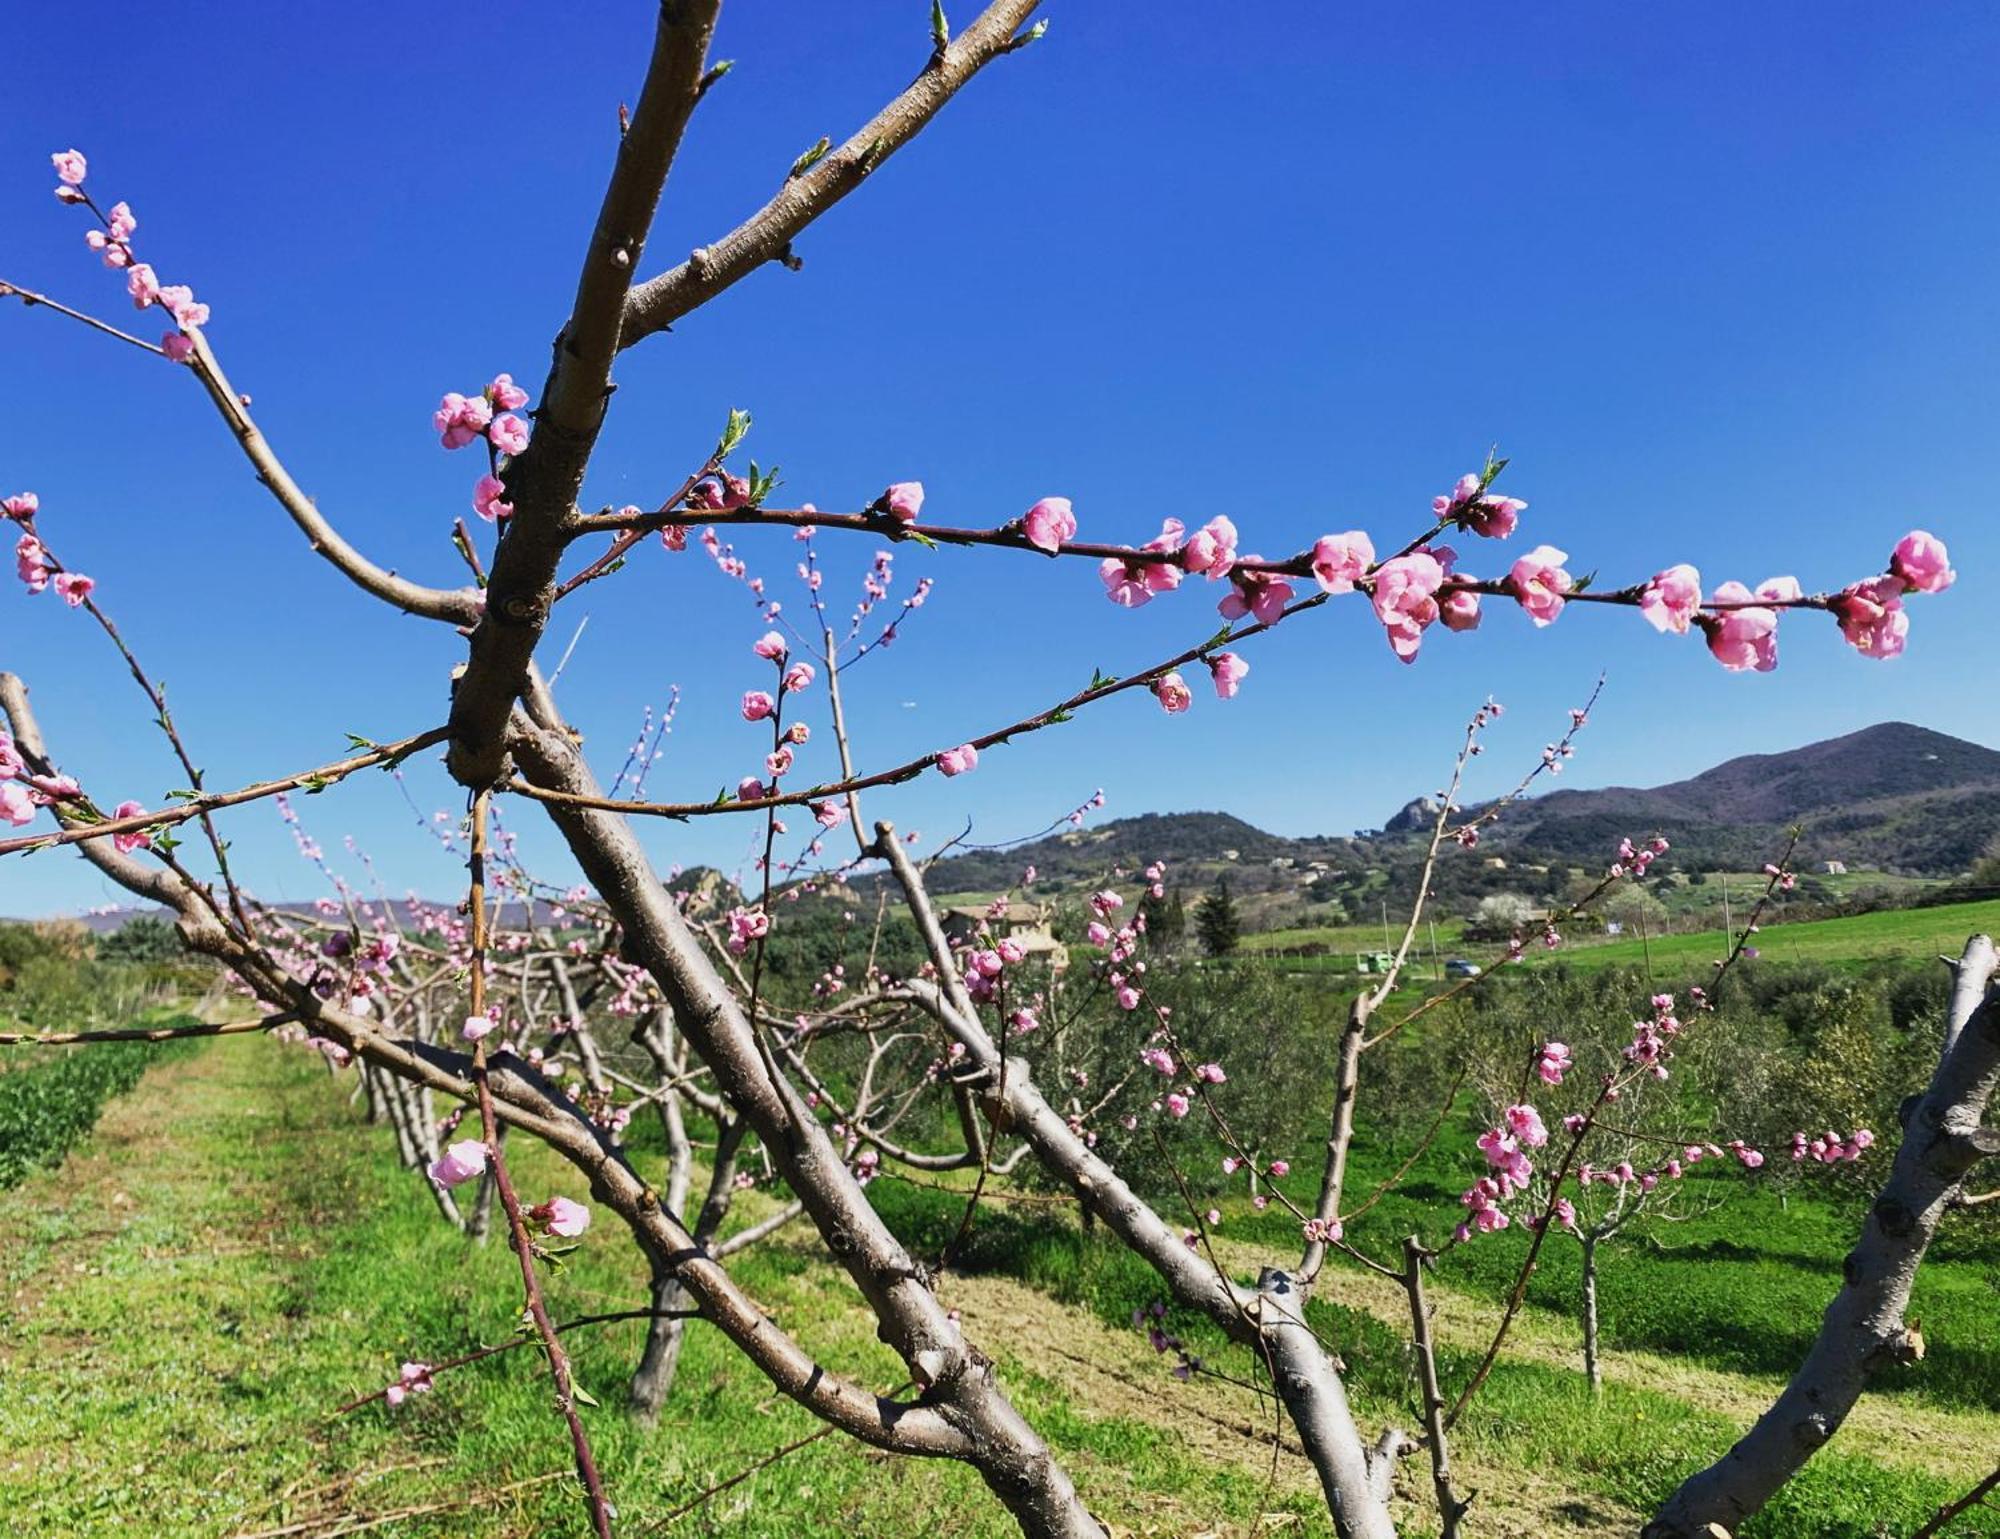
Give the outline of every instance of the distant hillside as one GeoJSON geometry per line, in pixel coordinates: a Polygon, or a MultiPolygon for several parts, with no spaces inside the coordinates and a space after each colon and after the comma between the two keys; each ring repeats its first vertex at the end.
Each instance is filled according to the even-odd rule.
{"type": "Polygon", "coordinates": [[[1488,842],[1552,857],[1595,863],[1620,835],[1660,832],[1674,842],[1681,866],[1756,867],[1781,845],[1788,824],[1803,823],[1802,858],[1927,875],[1950,875],[1966,870],[2000,831],[2000,752],[1908,723],[1893,722],[1784,752],[1735,758],[1684,781],[1648,789],[1622,788],[1554,791],[1507,809],[1488,842]]]}
{"type": "Polygon", "coordinates": [[[1206,865],[1234,860],[1253,865],[1348,841],[1321,839],[1294,840],[1265,832],[1232,815],[1214,812],[1180,813],[1150,813],[1051,836],[1002,851],[976,851],[947,857],[938,867],[932,883],[937,890],[961,893],[1002,891],[1016,884],[1025,866],[1035,865],[1040,883],[1051,888],[1102,880],[1113,867],[1134,870],[1160,858],[1176,866],[1206,865]]]}
{"type": "MultiPolygon", "coordinates": [[[[1508,808],[1480,844],[1484,855],[1505,851],[1508,870],[1493,869],[1493,861],[1455,862],[1446,883],[1455,896],[1524,887],[1521,869],[1601,868],[1621,837],[1663,834],[1673,842],[1676,869],[1756,869],[1782,848],[1789,824],[1802,821],[1801,865],[1836,860],[1853,866],[1927,877],[1963,873],[2000,835],[2000,752],[1908,723],[1887,723],[1785,752],[1735,758],[1691,778],[1659,787],[1553,791],[1508,808]]],[[[1276,836],[1224,812],[1150,813],[1001,850],[948,856],[932,875],[934,891],[953,894],[1000,892],[1016,882],[1025,866],[1037,867],[1041,891],[1053,893],[1165,858],[1182,888],[1199,889],[1225,873],[1239,897],[1248,897],[1252,924],[1322,922],[1319,912],[1341,904],[1366,914],[1407,885],[1436,807],[1422,798],[1387,818],[1380,833],[1358,838],[1276,836]]]]}

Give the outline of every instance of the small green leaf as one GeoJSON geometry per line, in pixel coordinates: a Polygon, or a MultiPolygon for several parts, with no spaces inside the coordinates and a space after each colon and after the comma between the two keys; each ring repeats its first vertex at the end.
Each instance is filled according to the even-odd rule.
{"type": "Polygon", "coordinates": [[[1118,682],[1117,676],[1104,673],[1100,670],[1094,668],[1089,690],[1094,691],[1102,689],[1118,682]]]}
{"type": "Polygon", "coordinates": [[[599,1408],[599,1402],[587,1391],[583,1387],[572,1380],[571,1387],[572,1399],[578,1404],[594,1409],[599,1408]]]}
{"type": "Polygon", "coordinates": [[[1059,708],[1046,719],[1051,724],[1060,724],[1065,723],[1073,719],[1073,713],[1063,708],[1059,708]]]}
{"type": "Polygon", "coordinates": [[[936,550],[938,546],[935,540],[915,528],[908,528],[904,537],[915,541],[927,549],[936,550]]]}
{"type": "Polygon", "coordinates": [[[380,746],[377,742],[367,737],[349,732],[344,734],[350,747],[360,750],[374,750],[380,746]]]}
{"type": "Polygon", "coordinates": [[[941,51],[947,47],[950,40],[949,24],[941,0],[932,0],[931,23],[931,34],[934,47],[941,51]]]}
{"type": "Polygon", "coordinates": [[[1219,646],[1232,638],[1234,628],[1232,623],[1226,623],[1202,646],[1204,651],[1219,646]]]}
{"type": "Polygon", "coordinates": [[[719,460],[724,458],[738,447],[750,429],[752,422],[751,414],[746,410],[732,408],[728,414],[725,429],[718,442],[714,457],[719,460]]]}
{"type": "Polygon", "coordinates": [[[815,144],[795,160],[788,175],[788,179],[800,176],[825,157],[830,148],[830,139],[823,135],[815,144]]]}

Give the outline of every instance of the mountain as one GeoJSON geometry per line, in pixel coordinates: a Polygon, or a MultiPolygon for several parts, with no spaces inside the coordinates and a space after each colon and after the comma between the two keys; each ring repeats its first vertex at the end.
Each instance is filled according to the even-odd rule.
{"type": "MultiPolygon", "coordinates": [[[[1734,758],[1685,780],[1655,787],[1555,790],[1508,807],[1481,840],[1483,855],[1503,854],[1509,870],[1456,871],[1450,882],[1473,897],[1486,886],[1518,887],[1522,865],[1602,867],[1622,837],[1663,834],[1672,842],[1677,869],[1757,869],[1783,849],[1793,823],[1805,825],[1797,858],[1802,869],[1827,861],[1912,875],[1947,876],[1964,872],[2000,835],[2000,752],[1910,723],[1892,722],[1782,752],[1734,758]]],[[[1315,906],[1344,902],[1358,914],[1375,912],[1384,871],[1394,892],[1417,858],[1437,809],[1421,797],[1387,819],[1379,833],[1355,837],[1277,837],[1224,812],[1148,813],[999,850],[950,855],[932,873],[933,890],[952,894],[995,893],[1014,884],[1025,866],[1037,867],[1040,891],[1052,893],[1165,859],[1179,884],[1192,891],[1225,874],[1254,917],[1280,923],[1320,922],[1315,906]]]]}
{"type": "Polygon", "coordinates": [[[1926,875],[1951,875],[1965,870],[2000,833],[2000,752],[1909,723],[1891,722],[1783,752],[1734,758],[1686,780],[1646,789],[1623,787],[1549,792],[1504,811],[1487,842],[1595,864],[1622,835],[1664,834],[1675,844],[1678,865],[1756,868],[1782,847],[1789,825],[1802,824],[1801,863],[1826,861],[1926,875]]]}

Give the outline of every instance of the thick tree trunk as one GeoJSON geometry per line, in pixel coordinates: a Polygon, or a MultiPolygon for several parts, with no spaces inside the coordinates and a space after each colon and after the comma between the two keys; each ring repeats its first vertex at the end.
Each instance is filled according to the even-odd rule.
{"type": "Polygon", "coordinates": [[[1597,1238],[1592,1234],[1582,1240],[1582,1309],[1583,1351],[1586,1376],[1593,1394],[1601,1394],[1603,1385],[1599,1345],[1597,1272],[1597,1238]]]}
{"type": "Polygon", "coordinates": [[[635,1417],[648,1424],[656,1420],[673,1387],[685,1334],[685,1319],[665,1316],[667,1312],[687,1309],[688,1297],[669,1269],[655,1267],[650,1295],[655,1317],[650,1323],[642,1354],[628,1385],[628,1407],[635,1417]]]}
{"type": "Polygon", "coordinates": [[[1274,1383],[1326,1494],[1336,1533],[1343,1539],[1397,1539],[1388,1509],[1396,1459],[1406,1441],[1399,1433],[1387,1433],[1374,1449],[1365,1448],[1338,1374],[1304,1319],[1304,1300],[1287,1271],[1267,1267],[1258,1280],[1258,1298],[1262,1335],[1274,1383]]]}
{"type": "Polygon", "coordinates": [[[2000,1132],[1981,1128],[1981,1119],[2000,1082],[2000,999],[1991,990],[1997,955],[1990,937],[1973,936],[1955,967],[1955,982],[1939,1065],[1926,1092],[1905,1105],[1904,1134],[1887,1183],[1865,1222],[1861,1238],[1844,1262],[1844,1284],[1825,1312],[1821,1329],[1802,1366],[1771,1409],[1717,1463],[1692,1477],[1672,1496],[1645,1532],[1645,1539],[1691,1539],[1717,1525],[1730,1533],[1755,1514],[1834,1435],[1874,1373],[1913,1361],[1918,1353],[1902,1317],[1916,1273],[1938,1222],[1976,1160],[2000,1151],[2000,1132]]]}
{"type": "MultiPolygon", "coordinates": [[[[825,1130],[773,1062],[763,1042],[653,870],[629,823],[614,815],[553,805],[549,812],[582,869],[623,925],[626,953],[654,977],[689,1045],[699,1054],[768,1154],[878,1318],[880,1338],[902,1359],[933,1409],[967,1439],[967,1458],[1031,1539],[1103,1539],[1103,1533],[1044,1441],[1004,1397],[990,1361],[972,1349],[929,1287],[922,1271],[877,1215],[825,1130]]],[[[587,797],[602,793],[569,737],[533,727],[516,717],[515,756],[523,772],[538,785],[587,797]]]]}

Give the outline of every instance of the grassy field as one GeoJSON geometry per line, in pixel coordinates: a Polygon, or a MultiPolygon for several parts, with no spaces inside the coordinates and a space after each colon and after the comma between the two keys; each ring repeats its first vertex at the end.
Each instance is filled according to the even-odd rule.
{"type": "MultiPolygon", "coordinates": [[[[151,1071],[60,1170],[37,1174],[0,1200],[0,1468],[11,1534],[325,1538],[357,1530],[466,1539],[583,1533],[561,1438],[530,1352],[509,1354],[441,1379],[435,1394],[335,1418],[334,1406],[385,1383],[405,1356],[432,1360],[509,1335],[518,1293],[502,1248],[470,1246],[437,1222],[427,1200],[312,1057],[262,1040],[213,1042],[151,1071]]],[[[1849,1220],[1797,1202],[1759,1216],[1753,1253],[1692,1233],[1670,1253],[1628,1246],[1606,1266],[1611,1382],[1600,1404],[1580,1384],[1560,1255],[1460,1441],[1482,1539],[1631,1534],[1640,1512],[1756,1413],[1830,1289],[1849,1220]]],[[[1063,1207],[1015,1200],[983,1212],[961,1266],[938,1285],[1118,1535],[1326,1535],[1329,1530],[1300,1458],[1271,1448],[1267,1403],[1218,1380],[1176,1385],[1127,1320],[1160,1290],[1143,1265],[1078,1233],[1063,1207]]],[[[643,1434],[616,1410],[639,1330],[622,1325],[573,1335],[580,1382],[602,1402],[589,1419],[627,1534],[782,1536],[1003,1536],[1011,1529],[976,1479],[952,1465],[887,1461],[834,1437],[818,1441],[687,1513],[683,1504],[815,1427],[702,1328],[692,1332],[680,1383],[657,1432],[643,1434]]],[[[1904,1393],[1870,1402],[1748,1539],[1859,1539],[1904,1532],[1983,1471],[1994,1441],[1993,1255],[1966,1252],[1926,1271],[1922,1307],[1933,1350],[1904,1393]]],[[[731,1263],[751,1295],[831,1365],[885,1387],[902,1377],[805,1229],[731,1263]]],[[[1338,1278],[1316,1320],[1342,1353],[1363,1422],[1405,1420],[1410,1384],[1394,1296],[1358,1271],[1338,1278]]],[[[1438,1292],[1447,1376],[1466,1373],[1505,1257],[1499,1244],[1465,1250],[1438,1292]]],[[[642,1283],[627,1245],[595,1232],[551,1289],[557,1318],[636,1304],[642,1283]]],[[[957,1225],[958,1196],[884,1178],[870,1192],[923,1256],[957,1225]]],[[[576,1180],[524,1143],[515,1159],[526,1193],[584,1195],[576,1180]]],[[[1405,1210],[1385,1203],[1369,1221],[1385,1238],[1435,1217],[1438,1196],[1420,1181],[1405,1210]]],[[[1197,1349],[1240,1377],[1256,1371],[1198,1322],[1175,1322],[1197,1349]]],[[[1233,1260],[1259,1232],[1285,1242],[1278,1220],[1233,1213],[1223,1224],[1233,1260]]],[[[1402,1503],[1409,1534],[1425,1533],[1418,1506],[1402,1503]]]]}
{"type": "MultiPolygon", "coordinates": [[[[1848,917],[1767,925],[1753,942],[1763,957],[1777,961],[1847,965],[1884,957],[1920,959],[1948,951],[1956,955],[1970,934],[2000,930],[2000,899],[1977,902],[1880,911],[1848,917]]],[[[1699,980],[1699,971],[1726,954],[1727,944],[1719,931],[1641,938],[1627,936],[1611,939],[1581,937],[1552,956],[1579,967],[1649,964],[1660,974],[1699,980]]],[[[1739,908],[1736,921],[1741,925],[1746,911],[1739,908]]]]}

